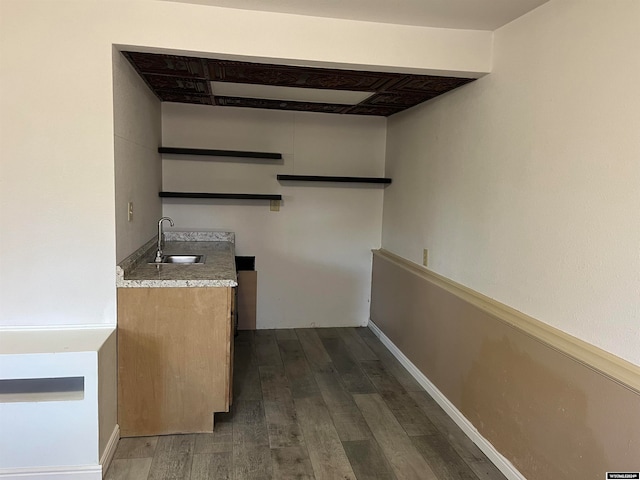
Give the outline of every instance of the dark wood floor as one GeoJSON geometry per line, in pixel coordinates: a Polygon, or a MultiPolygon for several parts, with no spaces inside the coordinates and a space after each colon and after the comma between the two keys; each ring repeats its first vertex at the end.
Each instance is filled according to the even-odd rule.
{"type": "Polygon", "coordinates": [[[121,439],[106,478],[110,480],[135,479],[247,480],[252,479],[272,479],[361,480],[376,479],[501,480],[505,478],[367,328],[332,328],[328,329],[271,330],[240,332],[235,345],[234,399],[232,412],[216,415],[215,433],[121,439]]]}

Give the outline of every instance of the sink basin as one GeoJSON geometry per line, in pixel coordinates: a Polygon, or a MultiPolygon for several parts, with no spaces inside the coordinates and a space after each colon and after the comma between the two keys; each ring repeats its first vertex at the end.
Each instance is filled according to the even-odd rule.
{"type": "Polygon", "coordinates": [[[149,262],[152,264],[186,264],[190,265],[197,264],[205,264],[205,255],[186,255],[176,254],[174,255],[162,255],[162,262],[149,262]]]}

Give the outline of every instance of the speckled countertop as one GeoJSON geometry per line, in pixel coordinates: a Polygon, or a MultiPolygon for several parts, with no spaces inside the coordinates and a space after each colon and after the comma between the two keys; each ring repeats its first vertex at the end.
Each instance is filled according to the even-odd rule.
{"type": "Polygon", "coordinates": [[[229,232],[166,232],[163,254],[191,254],[206,255],[205,263],[192,265],[166,264],[148,264],[153,261],[157,245],[157,239],[152,239],[117,266],[117,287],[232,287],[237,286],[237,279],[235,265],[234,234],[229,232]]]}

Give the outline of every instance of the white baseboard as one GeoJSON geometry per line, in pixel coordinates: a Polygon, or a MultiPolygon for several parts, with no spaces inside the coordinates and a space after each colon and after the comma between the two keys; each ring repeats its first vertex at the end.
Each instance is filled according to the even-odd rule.
{"type": "Polygon", "coordinates": [[[369,320],[368,327],[411,374],[416,380],[434,399],[463,431],[480,449],[497,468],[510,480],[527,480],[516,468],[512,463],[499,453],[491,443],[481,435],[473,425],[444,395],[402,352],[380,329],[373,321],[369,320]]]}
{"type": "Polygon", "coordinates": [[[22,468],[0,469],[0,479],[5,480],[102,480],[102,470],[100,465],[86,465],[84,466],[46,467],[22,468]]]}
{"type": "Polygon", "coordinates": [[[116,424],[104,452],[103,453],[100,460],[100,464],[102,469],[102,477],[105,476],[107,471],[114,456],[120,437],[120,431],[119,426],[120,425],[116,424]]]}
{"type": "Polygon", "coordinates": [[[119,425],[116,425],[109,440],[100,460],[100,465],[94,465],[69,466],[53,467],[42,467],[14,468],[0,469],[0,480],[102,480],[112,460],[116,450],[120,435],[119,425]]]}

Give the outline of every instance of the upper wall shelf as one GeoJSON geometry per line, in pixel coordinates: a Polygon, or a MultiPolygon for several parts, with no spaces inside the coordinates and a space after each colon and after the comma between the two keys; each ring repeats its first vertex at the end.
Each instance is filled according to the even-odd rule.
{"type": "Polygon", "coordinates": [[[351,183],[389,184],[392,182],[392,179],[380,177],[358,177],[336,176],[323,176],[301,175],[288,175],[280,174],[276,176],[278,180],[293,181],[318,182],[328,182],[351,183]]]}
{"type": "Polygon", "coordinates": [[[224,199],[247,200],[282,200],[282,196],[279,194],[250,194],[228,193],[216,193],[194,192],[173,192],[161,191],[158,196],[165,198],[177,198],[210,199],[224,199]]]}
{"type": "Polygon", "coordinates": [[[240,151],[228,150],[217,150],[193,148],[171,147],[159,147],[157,152],[164,153],[186,155],[213,156],[225,157],[248,158],[254,158],[278,160],[283,158],[281,153],[261,152],[240,151]]]}

